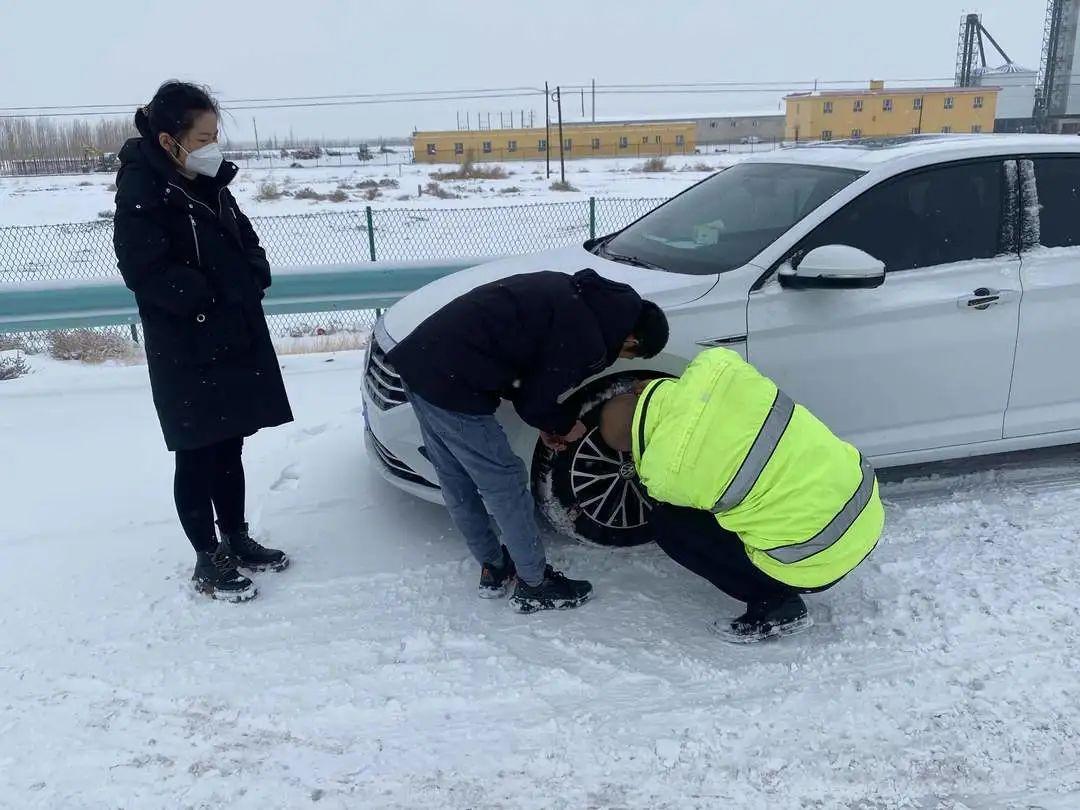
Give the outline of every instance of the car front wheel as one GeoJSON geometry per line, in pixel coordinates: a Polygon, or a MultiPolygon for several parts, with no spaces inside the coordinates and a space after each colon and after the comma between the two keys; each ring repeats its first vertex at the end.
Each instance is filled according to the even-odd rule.
{"type": "Polygon", "coordinates": [[[559,532],[586,543],[607,547],[631,547],[651,542],[656,539],[648,521],[653,505],[639,479],[630,453],[613,450],[601,439],[599,421],[602,405],[610,399],[629,391],[633,381],[647,375],[623,375],[594,383],[575,396],[575,400],[581,408],[581,420],[587,428],[586,436],[566,450],[554,452],[538,442],[533,465],[533,485],[541,511],[559,532]]]}

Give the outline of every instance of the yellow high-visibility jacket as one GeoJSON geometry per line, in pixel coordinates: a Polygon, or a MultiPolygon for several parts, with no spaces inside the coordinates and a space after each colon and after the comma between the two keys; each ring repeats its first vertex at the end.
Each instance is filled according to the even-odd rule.
{"type": "Polygon", "coordinates": [[[640,478],[654,500],[713,512],[722,527],[739,535],[753,563],[772,578],[795,587],[812,588],[829,585],[853,570],[873,549],[884,527],[884,513],[873,468],[854,447],[836,437],[826,426],[735,353],[724,349],[702,351],[680,378],[650,382],[639,399],[633,424],[633,456],[640,478]]]}

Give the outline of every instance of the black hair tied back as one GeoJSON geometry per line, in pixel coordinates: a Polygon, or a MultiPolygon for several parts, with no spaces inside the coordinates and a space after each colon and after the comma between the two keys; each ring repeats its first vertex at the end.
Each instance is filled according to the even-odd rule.
{"type": "Polygon", "coordinates": [[[189,83],[172,80],[161,85],[150,102],[136,111],[134,118],[134,124],[137,130],[143,137],[156,139],[159,134],[163,132],[178,140],[191,129],[197,116],[206,112],[219,113],[218,103],[205,88],[189,83]]]}

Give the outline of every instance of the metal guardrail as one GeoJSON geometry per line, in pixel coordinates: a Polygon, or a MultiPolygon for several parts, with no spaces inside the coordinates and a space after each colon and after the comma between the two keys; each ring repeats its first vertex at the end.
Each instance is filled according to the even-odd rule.
{"type": "MultiPolygon", "coordinates": [[[[419,262],[376,262],[276,269],[263,306],[267,314],[284,314],[382,308],[391,305],[409,293],[439,278],[493,259],[473,258],[419,262]]],[[[139,323],[139,316],[133,294],[118,280],[75,282],[65,281],[0,286],[0,333],[16,333],[139,323]]]]}

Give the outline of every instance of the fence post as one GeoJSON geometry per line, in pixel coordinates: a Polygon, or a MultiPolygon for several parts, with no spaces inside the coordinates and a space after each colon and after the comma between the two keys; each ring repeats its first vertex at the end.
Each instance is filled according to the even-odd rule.
{"type": "Polygon", "coordinates": [[[365,207],[369,247],[370,261],[376,262],[376,253],[373,220],[373,215],[371,205],[365,207]]]}
{"type": "Polygon", "coordinates": [[[589,201],[589,236],[590,240],[596,238],[596,199],[594,196],[590,196],[589,201]]]}

